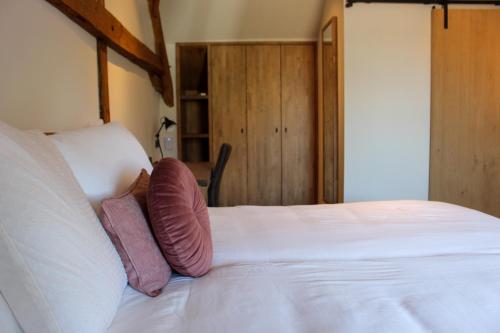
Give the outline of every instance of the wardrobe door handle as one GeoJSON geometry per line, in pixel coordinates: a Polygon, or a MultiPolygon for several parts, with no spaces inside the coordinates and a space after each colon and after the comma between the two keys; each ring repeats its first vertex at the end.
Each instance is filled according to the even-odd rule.
{"type": "Polygon", "coordinates": [[[275,128],[275,133],[278,133],[278,128],[275,128]]]}
{"type": "Polygon", "coordinates": [[[245,133],[244,132],[244,129],[242,127],[240,130],[241,134],[245,133]]]}
{"type": "Polygon", "coordinates": [[[287,133],[288,131],[287,127],[285,127],[284,132],[287,133]]]}

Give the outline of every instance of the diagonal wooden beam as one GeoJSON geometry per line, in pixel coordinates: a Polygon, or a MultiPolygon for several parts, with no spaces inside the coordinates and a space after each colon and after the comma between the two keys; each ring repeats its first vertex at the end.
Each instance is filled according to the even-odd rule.
{"type": "Polygon", "coordinates": [[[99,83],[100,111],[102,119],[106,122],[110,121],[109,108],[109,99],[107,69],[107,47],[110,47],[123,56],[147,71],[155,88],[162,96],[166,104],[170,106],[174,105],[173,86],[168,59],[166,51],[159,8],[159,0],[148,0],[148,4],[154,32],[156,55],[149,48],[129,32],[104,6],[104,0],[46,0],[83,28],[97,39],[98,64],[99,68],[99,83]]]}
{"type": "Polygon", "coordinates": [[[174,106],[173,86],[169,63],[166,51],[164,37],[161,20],[159,5],[160,0],[148,0],[149,10],[152,22],[155,41],[155,47],[157,55],[159,56],[163,66],[163,74],[159,80],[151,78],[153,85],[158,86],[157,90],[161,89],[160,93],[161,93],[164,100],[167,105],[174,106]]]}
{"type": "Polygon", "coordinates": [[[72,20],[78,24],[88,32],[97,38],[103,41],[110,47],[123,56],[152,74],[162,77],[164,74],[164,66],[162,62],[161,57],[152,52],[149,48],[134,36],[109,12],[105,8],[99,1],[91,0],[46,0],[61,11],[72,20]]]}

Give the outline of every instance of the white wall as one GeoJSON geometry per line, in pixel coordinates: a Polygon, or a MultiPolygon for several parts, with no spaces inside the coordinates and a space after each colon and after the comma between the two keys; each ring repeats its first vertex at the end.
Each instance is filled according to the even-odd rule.
{"type": "Polygon", "coordinates": [[[70,23],[64,16],[45,1],[19,0],[0,0],[0,44],[3,48],[0,52],[0,120],[23,129],[37,128],[49,131],[76,128],[93,124],[98,121],[98,95],[95,39],[75,24],[70,23]]]}
{"type": "Polygon", "coordinates": [[[409,5],[358,4],[345,11],[345,185],[345,201],[396,199],[428,199],[428,194],[430,122],[431,24],[431,10],[429,6],[409,5]]]}
{"type": "MultiPolygon", "coordinates": [[[[409,5],[358,4],[345,11],[345,97],[345,201],[411,198],[426,199],[428,190],[430,79],[430,10],[429,6],[409,5]]],[[[2,47],[0,54],[0,119],[20,128],[39,128],[47,131],[68,129],[91,125],[98,121],[97,69],[94,39],[45,1],[19,0],[0,0],[0,40],[2,47]]],[[[111,50],[109,57],[111,119],[123,122],[140,140],[149,154],[155,154],[153,136],[160,115],[166,115],[175,120],[175,109],[166,107],[151,85],[146,73],[111,50]]],[[[107,8],[131,31],[153,49],[153,37],[145,0],[106,0],[107,8]]],[[[170,43],[167,47],[175,78],[175,45],[170,43]]],[[[177,156],[175,151],[167,152],[167,156],[177,156]]],[[[334,2],[340,0],[327,0],[325,7],[334,2]]],[[[168,133],[175,138],[175,127],[168,133]]],[[[325,12],[325,20],[332,14],[325,12]]]]}
{"type": "MultiPolygon", "coordinates": [[[[154,134],[159,126],[158,122],[160,103],[165,104],[160,96],[154,89],[150,81],[148,73],[112,50],[108,50],[108,65],[111,120],[123,123],[140,141],[150,156],[157,158],[159,153],[154,146],[154,134]]],[[[155,51],[154,36],[147,1],[141,0],[105,0],[106,8],[120,20],[129,31],[147,45],[151,50],[155,51]]]]}
{"type": "MultiPolygon", "coordinates": [[[[97,74],[96,45],[95,39],[47,2],[38,0],[0,0],[0,44],[2,48],[0,55],[0,120],[22,129],[41,129],[47,131],[58,131],[83,127],[96,124],[99,120],[97,74]]],[[[154,91],[146,72],[114,52],[109,51],[109,76],[111,119],[122,123],[136,135],[148,153],[155,156],[153,134],[158,125],[160,96],[154,91]]],[[[106,6],[134,35],[154,50],[154,39],[146,1],[140,0],[106,0],[106,6]]]]}
{"type": "Polygon", "coordinates": [[[163,19],[163,25],[167,30],[166,38],[168,42],[215,41],[271,40],[315,40],[317,31],[317,24],[320,19],[324,0],[161,0],[160,7],[163,19]]]}
{"type": "MultiPolygon", "coordinates": [[[[400,199],[428,199],[430,117],[430,26],[431,7],[419,5],[358,4],[346,10],[342,0],[326,0],[324,6],[321,28],[332,16],[338,16],[340,25],[344,15],[345,101],[345,201],[400,199]]],[[[196,26],[193,31],[174,33],[166,28],[165,36],[198,36],[193,40],[203,40],[196,26]]],[[[164,21],[170,18],[168,9],[175,0],[163,2],[164,21]]],[[[175,64],[175,47],[171,43],[168,47],[171,64],[175,64]]],[[[162,114],[168,114],[171,119],[175,119],[175,109],[162,107],[162,114]]],[[[189,8],[187,3],[181,6],[186,12],[189,8]]],[[[215,27],[210,33],[217,35],[215,27]]],[[[175,136],[174,128],[171,134],[175,136]]]]}
{"type": "MultiPolygon", "coordinates": [[[[163,151],[165,157],[170,157],[177,158],[178,154],[177,145],[177,126],[171,126],[167,131],[163,130],[160,137],[161,142],[163,151]],[[172,149],[168,150],[165,146],[164,141],[166,137],[170,137],[173,141],[172,149]]],[[[176,96],[177,92],[176,91],[176,47],[174,43],[166,44],[167,54],[171,68],[171,73],[173,81],[174,87],[174,92],[175,104],[177,103],[176,96]]],[[[172,107],[167,106],[161,99],[160,102],[160,112],[161,116],[165,116],[174,121],[177,122],[177,117],[176,104],[172,107]]],[[[169,33],[165,31],[165,34],[169,33]]]]}
{"type": "MultiPolygon", "coordinates": [[[[175,85],[175,43],[180,42],[234,41],[305,40],[315,40],[317,36],[317,26],[322,14],[323,0],[250,0],[191,0],[187,1],[171,0],[161,0],[160,8],[168,56],[170,62],[172,75],[175,85]]],[[[166,136],[171,137],[174,141],[174,149],[169,151],[163,147],[165,156],[177,157],[177,127],[172,127],[166,132],[162,132],[161,139],[162,145],[166,136]]],[[[168,116],[169,119],[176,120],[176,109],[167,106],[160,101],[160,112],[162,116],[168,116]]]]}

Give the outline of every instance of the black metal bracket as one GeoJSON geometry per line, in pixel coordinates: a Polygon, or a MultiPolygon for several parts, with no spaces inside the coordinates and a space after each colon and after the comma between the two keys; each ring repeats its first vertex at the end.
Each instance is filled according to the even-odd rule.
{"type": "Polygon", "coordinates": [[[173,121],[166,117],[162,117],[161,121],[161,125],[155,135],[155,147],[159,149],[162,157],[163,159],[163,152],[161,146],[159,137],[162,129],[165,128],[165,130],[174,125],[176,125],[176,122],[173,121]]]}
{"type": "Polygon", "coordinates": [[[443,7],[444,13],[444,28],[448,30],[449,21],[449,17],[448,13],[449,5],[487,5],[500,6],[500,0],[480,0],[476,1],[472,0],[346,0],[346,8],[350,8],[357,3],[365,3],[369,4],[374,3],[397,4],[412,4],[435,5],[439,5],[443,7]]]}

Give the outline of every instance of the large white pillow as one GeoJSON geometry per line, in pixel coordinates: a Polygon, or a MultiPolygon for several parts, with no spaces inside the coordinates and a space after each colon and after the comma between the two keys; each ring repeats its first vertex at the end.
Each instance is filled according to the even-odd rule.
{"type": "Polygon", "coordinates": [[[119,123],[111,123],[101,126],[93,127],[72,131],[64,132],[51,136],[51,138],[63,155],[95,210],[99,212],[101,200],[123,193],[134,182],[143,167],[151,174],[152,166],[143,148],[134,136],[119,123]]]}
{"type": "Polygon", "coordinates": [[[105,233],[89,203],[59,151],[46,136],[40,133],[23,133],[0,122],[0,291],[25,332],[50,332],[93,333],[104,332],[114,317],[126,285],[126,276],[119,256],[105,233]]]}
{"type": "Polygon", "coordinates": [[[0,328],[2,329],[1,333],[22,333],[22,329],[20,327],[2,295],[0,293],[0,328]]]}

